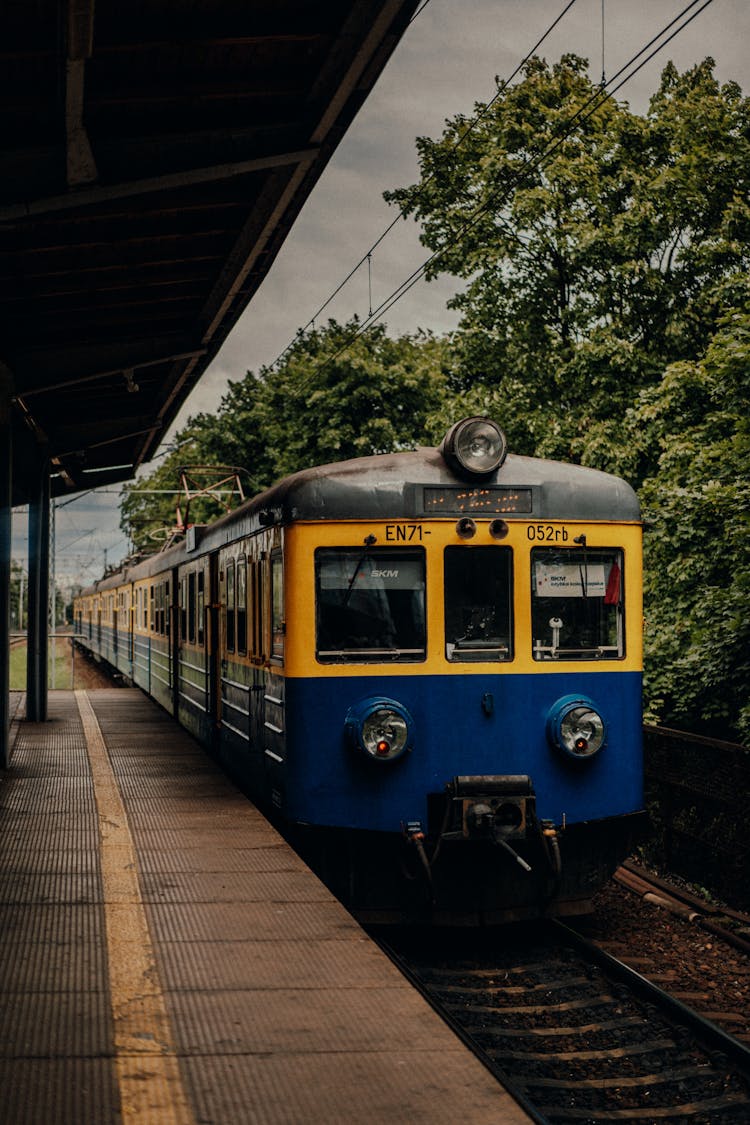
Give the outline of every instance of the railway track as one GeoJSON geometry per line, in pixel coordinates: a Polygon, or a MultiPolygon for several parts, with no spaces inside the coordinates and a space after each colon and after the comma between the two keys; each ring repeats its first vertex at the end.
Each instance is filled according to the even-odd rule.
{"type": "Polygon", "coordinates": [[[628,1122],[632,1125],[651,1125],[656,1122],[726,1125],[750,1122],[750,1050],[608,954],[560,924],[551,922],[538,929],[506,932],[501,935],[436,936],[390,935],[385,950],[502,1082],[511,1089],[535,1120],[552,1125],[574,1122],[628,1122]]]}
{"type": "Polygon", "coordinates": [[[728,943],[742,953],[750,955],[750,915],[725,906],[720,906],[701,899],[686,889],[664,880],[630,862],[625,862],[614,874],[615,881],[646,901],[687,919],[691,923],[728,943]]]}

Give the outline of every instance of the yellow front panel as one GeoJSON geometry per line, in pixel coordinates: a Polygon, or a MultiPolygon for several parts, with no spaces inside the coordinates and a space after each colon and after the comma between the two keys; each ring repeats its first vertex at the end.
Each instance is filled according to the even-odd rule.
{"type": "Polygon", "coordinates": [[[296,523],[285,530],[286,610],[287,625],[285,674],[289,676],[362,676],[386,669],[389,676],[412,676],[420,673],[445,675],[551,673],[568,670],[637,671],[642,670],[642,587],[641,526],[637,524],[546,521],[542,523],[508,521],[509,532],[499,545],[489,534],[489,521],[476,520],[477,534],[467,542],[457,536],[455,520],[296,523]],[[426,560],[427,659],[412,663],[319,663],[315,657],[315,550],[320,547],[363,547],[366,537],[375,535],[374,547],[423,547],[426,560]],[[585,534],[588,548],[622,548],[624,555],[625,656],[620,659],[534,661],[532,654],[531,623],[531,550],[539,546],[572,547],[574,538],[585,534]],[[463,545],[468,549],[495,544],[513,549],[514,659],[501,662],[452,663],[446,659],[443,614],[443,559],[445,547],[463,545]]]}

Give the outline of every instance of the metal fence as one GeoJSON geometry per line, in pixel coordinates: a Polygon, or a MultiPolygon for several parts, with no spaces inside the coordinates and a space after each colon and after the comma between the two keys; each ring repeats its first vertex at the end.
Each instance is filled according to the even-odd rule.
{"type": "Polygon", "coordinates": [[[647,801],[652,822],[651,857],[667,869],[703,887],[741,909],[750,909],[750,841],[748,837],[748,798],[750,794],[750,750],[740,745],[659,727],[644,727],[644,746],[647,801]]]}

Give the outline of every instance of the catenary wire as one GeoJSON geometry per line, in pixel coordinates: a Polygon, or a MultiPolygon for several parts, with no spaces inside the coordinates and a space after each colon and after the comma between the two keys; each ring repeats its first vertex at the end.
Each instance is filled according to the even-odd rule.
{"type": "MultiPolygon", "coordinates": [[[[635,55],[609,79],[607,85],[617,82],[611,89],[598,88],[565,124],[566,131],[538,155],[526,159],[510,183],[503,186],[503,192],[509,192],[531,171],[540,169],[572,134],[573,126],[589,119],[606,101],[610,99],[701,13],[714,0],[691,0],[691,2],[635,55]],[[670,29],[697,5],[701,5],[644,59],[640,58],[670,29]],[[640,59],[634,70],[629,69],[640,59]]],[[[349,348],[379,318],[398,302],[423,276],[430,264],[448,251],[478,220],[500,193],[494,192],[478,205],[447,244],[435,251],[416,268],[361,324],[336,351],[314,366],[307,376],[299,382],[298,387],[305,388],[314,374],[324,370],[349,348]]]]}
{"type": "MultiPolygon", "coordinates": [[[[488,112],[494,103],[508,87],[533,55],[557,26],[577,0],[568,0],[565,6],[507,78],[499,86],[494,96],[471,120],[453,143],[449,151],[453,152],[459,147],[488,112]]],[[[270,365],[274,368],[294,345],[298,337],[309,329],[355,275],[361,267],[371,256],[393,229],[404,217],[399,213],[386,227],[370,247],[322,304],[270,365]]],[[[427,4],[424,4],[412,18],[412,22],[427,4]]],[[[427,183],[431,182],[433,176],[429,176],[427,183]]]]}

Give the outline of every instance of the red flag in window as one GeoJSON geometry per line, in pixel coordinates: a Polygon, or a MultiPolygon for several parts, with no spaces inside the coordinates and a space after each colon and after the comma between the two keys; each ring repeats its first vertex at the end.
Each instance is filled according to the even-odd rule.
{"type": "Polygon", "coordinates": [[[607,584],[604,600],[604,604],[609,605],[618,605],[620,601],[621,572],[617,563],[613,563],[610,572],[607,584]]]}

